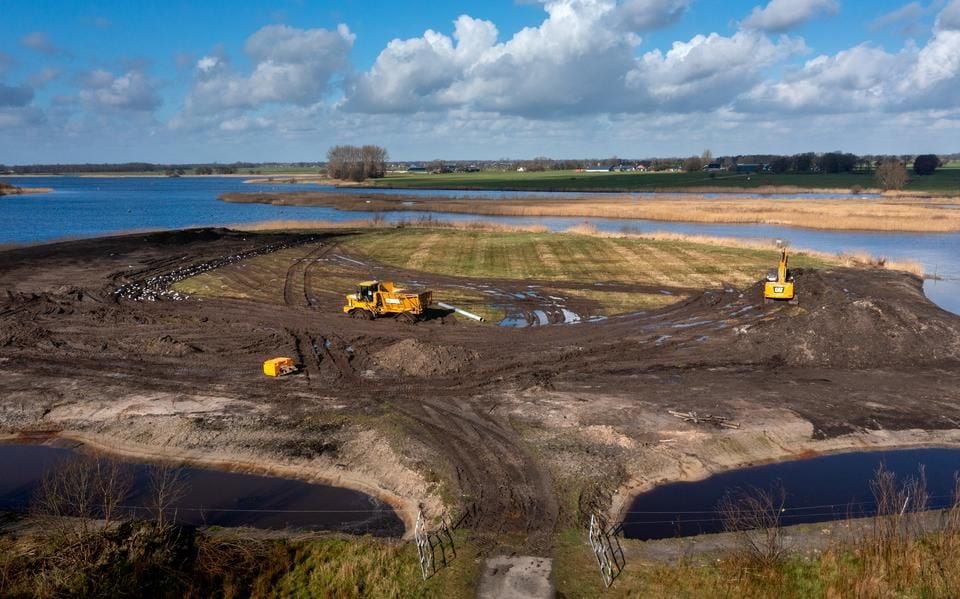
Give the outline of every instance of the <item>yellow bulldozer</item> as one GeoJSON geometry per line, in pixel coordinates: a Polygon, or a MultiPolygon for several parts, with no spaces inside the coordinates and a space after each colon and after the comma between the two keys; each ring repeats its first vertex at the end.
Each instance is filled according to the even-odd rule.
{"type": "Polygon", "coordinates": [[[390,281],[374,281],[359,282],[356,294],[346,294],[346,304],[343,308],[343,312],[354,318],[371,320],[381,316],[392,314],[396,315],[397,319],[409,322],[415,322],[422,317],[432,301],[432,292],[426,291],[412,293],[396,286],[390,281]]]}
{"type": "Polygon", "coordinates": [[[787,301],[793,304],[797,303],[795,291],[795,284],[792,275],[788,269],[788,256],[786,247],[781,247],[780,259],[777,271],[771,272],[767,275],[764,287],[764,303],[767,304],[777,301],[787,301]]]}

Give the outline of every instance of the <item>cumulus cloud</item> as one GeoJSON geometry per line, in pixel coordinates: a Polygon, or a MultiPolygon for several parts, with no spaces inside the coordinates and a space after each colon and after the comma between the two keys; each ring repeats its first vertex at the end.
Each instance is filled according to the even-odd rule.
{"type": "Polygon", "coordinates": [[[948,30],[938,27],[926,45],[920,48],[910,43],[895,54],[869,44],[863,44],[830,56],[819,56],[809,61],[798,71],[788,73],[780,80],[763,81],[734,104],[739,110],[769,112],[842,113],[867,111],[898,112],[937,109],[956,109],[960,104],[960,30],[948,30]]]}
{"type": "Polygon", "coordinates": [[[46,33],[42,32],[33,32],[22,36],[20,42],[23,47],[31,49],[41,53],[51,55],[61,51],[55,46],[46,33]]]}
{"type": "Polygon", "coordinates": [[[331,80],[336,76],[347,72],[350,65],[348,55],[356,36],[343,24],[335,30],[317,29],[302,30],[283,25],[269,25],[254,33],[246,42],[245,51],[255,66],[249,76],[244,76],[233,68],[228,58],[222,55],[203,56],[195,63],[196,81],[185,103],[185,111],[192,114],[208,114],[230,109],[250,109],[272,102],[281,103],[308,104],[319,100],[328,92],[331,80]]]}
{"type": "Polygon", "coordinates": [[[153,83],[144,72],[136,70],[128,71],[119,77],[108,71],[99,69],[85,75],[82,80],[83,89],[79,92],[79,101],[88,108],[99,111],[123,111],[146,112],[153,111],[161,105],[162,100],[153,83]]]}
{"type": "Polygon", "coordinates": [[[755,7],[752,12],[741,24],[742,28],[771,32],[784,32],[796,28],[814,17],[824,14],[834,14],[840,10],[837,0],[771,0],[766,7],[755,7]]]}
{"type": "Polygon", "coordinates": [[[707,110],[724,105],[752,86],[760,77],[760,69],[795,54],[807,52],[807,48],[802,40],[784,37],[775,43],[763,35],[742,31],[729,38],[714,33],[707,36],[699,35],[687,42],[675,42],[667,53],[656,50],[646,53],[635,70],[626,77],[631,88],[644,89],[656,99],[659,106],[674,111],[707,110]]]}
{"type": "Polygon", "coordinates": [[[652,31],[666,27],[679,21],[688,8],[692,0],[626,0],[619,10],[619,15],[622,20],[623,25],[632,31],[641,32],[652,31]]]}
{"type": "MultiPolygon", "coordinates": [[[[759,34],[741,31],[732,37],[698,35],[688,42],[678,42],[666,55],[656,50],[636,59],[637,36],[622,28],[621,10],[627,7],[608,0],[553,0],[544,5],[548,17],[537,27],[527,27],[500,44],[495,24],[463,15],[456,20],[452,37],[429,29],[422,37],[389,42],[369,71],[352,80],[344,106],[349,110],[372,113],[429,111],[456,108],[539,117],[586,113],[625,112],[666,108],[682,111],[716,107],[737,90],[734,83],[752,82],[765,65],[803,49],[802,43],[786,38],[774,42],[759,34]]],[[[684,3],[655,3],[676,8],[684,3]]]]}
{"type": "Polygon", "coordinates": [[[891,74],[905,72],[916,60],[915,52],[906,51],[895,55],[868,44],[863,44],[829,57],[822,55],[808,61],[799,71],[787,74],[783,80],[763,82],[741,98],[737,103],[737,108],[746,112],[796,112],[815,113],[852,112],[883,108],[890,99],[891,74]]]}

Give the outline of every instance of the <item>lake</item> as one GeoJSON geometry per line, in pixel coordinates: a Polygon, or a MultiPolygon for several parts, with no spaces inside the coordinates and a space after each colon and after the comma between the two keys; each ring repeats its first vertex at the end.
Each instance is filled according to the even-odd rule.
{"type": "MultiPolygon", "coordinates": [[[[25,187],[52,187],[53,193],[3,197],[0,213],[0,244],[41,242],[70,237],[87,237],[141,229],[163,229],[252,223],[271,220],[324,220],[336,222],[371,219],[370,212],[339,211],[333,208],[226,203],[216,199],[224,192],[332,190],[330,186],[306,184],[245,184],[242,177],[122,178],[46,177],[3,177],[6,182],[25,187]]],[[[960,233],[901,233],[813,230],[769,225],[677,223],[624,219],[533,217],[498,217],[417,212],[382,213],[388,223],[425,217],[443,221],[488,221],[514,225],[541,224],[557,231],[587,222],[604,231],[660,231],[717,236],[760,239],[772,243],[778,238],[794,246],[833,253],[862,252],[895,260],[909,259],[919,261],[929,274],[935,274],[943,280],[926,282],[926,295],[943,308],[960,314],[960,233]]],[[[400,193],[423,197],[466,195],[488,198],[548,195],[552,192],[454,192],[439,190],[381,190],[341,188],[343,193],[400,193]]],[[[777,194],[775,198],[809,197],[814,194],[777,194]]]]}

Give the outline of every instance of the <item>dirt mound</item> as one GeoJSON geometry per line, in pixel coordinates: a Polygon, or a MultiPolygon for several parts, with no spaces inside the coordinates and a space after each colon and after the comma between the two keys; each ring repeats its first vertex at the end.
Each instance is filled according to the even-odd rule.
{"type": "MultiPolygon", "coordinates": [[[[883,270],[839,269],[835,270],[803,271],[795,272],[799,306],[777,305],[755,324],[737,327],[738,337],[734,345],[739,353],[796,366],[825,366],[847,368],[868,368],[880,366],[912,366],[960,359],[960,318],[935,306],[923,294],[921,280],[915,276],[883,270]]],[[[761,297],[762,290],[760,284],[746,292],[748,297],[761,297]]]]}
{"type": "Polygon", "coordinates": [[[407,376],[417,376],[422,377],[449,374],[459,372],[468,364],[479,356],[477,352],[459,347],[426,344],[414,339],[406,339],[386,347],[373,355],[373,362],[379,368],[407,376]]]}
{"type": "Polygon", "coordinates": [[[146,354],[169,356],[184,356],[195,353],[201,352],[201,350],[193,345],[179,341],[168,335],[164,335],[157,338],[150,339],[142,343],[131,348],[146,354]]]}

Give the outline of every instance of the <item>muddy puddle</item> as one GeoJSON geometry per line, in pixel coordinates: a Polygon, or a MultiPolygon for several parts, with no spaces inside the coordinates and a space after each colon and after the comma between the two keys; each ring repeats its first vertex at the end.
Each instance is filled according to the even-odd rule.
{"type": "MultiPolygon", "coordinates": [[[[178,470],[178,480],[182,481],[183,495],[169,510],[178,522],[189,525],[234,527],[243,526],[265,529],[331,530],[381,536],[401,536],[404,531],[404,525],[390,506],[373,497],[347,489],[274,477],[252,475],[188,467],[178,470]]],[[[0,444],[0,511],[23,512],[29,508],[45,474],[55,472],[80,454],[69,449],[33,444],[0,444]]],[[[123,503],[126,516],[137,518],[152,518],[151,465],[122,461],[122,469],[132,489],[123,503]]]]}
{"type": "Polygon", "coordinates": [[[960,449],[916,449],[838,454],[741,469],[715,475],[702,481],[673,483],[658,487],[637,497],[624,517],[623,532],[627,538],[647,540],[720,532],[724,530],[720,504],[725,495],[752,488],[773,492],[782,485],[786,498],[781,524],[790,525],[871,516],[877,511],[871,484],[880,465],[897,474],[898,485],[910,477],[917,477],[921,465],[926,475],[929,510],[947,507],[953,503],[955,473],[960,470],[960,449]]]}

